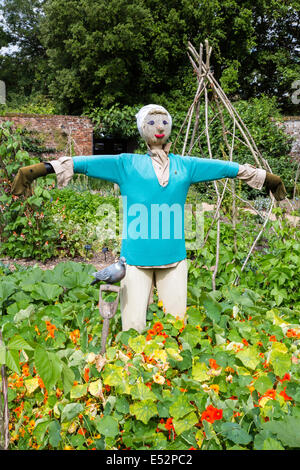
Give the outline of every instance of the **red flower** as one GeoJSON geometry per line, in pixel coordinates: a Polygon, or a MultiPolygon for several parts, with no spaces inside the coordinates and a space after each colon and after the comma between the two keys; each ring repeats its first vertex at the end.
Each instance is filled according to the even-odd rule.
{"type": "Polygon", "coordinates": [[[85,368],[84,374],[84,378],[85,382],[88,382],[89,380],[89,373],[90,369],[89,368],[85,368]]]}
{"type": "Polygon", "coordinates": [[[157,333],[162,331],[163,330],[163,326],[161,322],[156,322],[153,326],[153,330],[157,333]]]}
{"type": "Polygon", "coordinates": [[[264,394],[263,397],[269,397],[273,399],[277,398],[276,397],[276,390],[272,389],[268,389],[264,394]]]}
{"type": "Polygon", "coordinates": [[[216,360],[211,358],[210,360],[209,358],[209,365],[211,369],[218,369],[220,367],[216,362],[216,360]]]}
{"type": "Polygon", "coordinates": [[[164,424],[166,429],[169,431],[169,440],[171,440],[171,433],[173,430],[174,438],[175,440],[176,435],[173,423],[173,417],[172,419],[171,417],[167,419],[165,424],[164,424]]]}
{"type": "Polygon", "coordinates": [[[286,394],[285,390],[286,390],[286,387],[284,387],[284,390],[279,393],[279,395],[281,395],[284,399],[286,401],[292,400],[292,397],[290,397],[286,394]]]}
{"type": "Polygon", "coordinates": [[[290,379],[291,378],[289,373],[286,373],[282,379],[278,379],[281,383],[285,381],[289,381],[290,379]]]}
{"type": "Polygon", "coordinates": [[[205,420],[211,423],[212,423],[217,420],[219,420],[223,418],[223,411],[222,409],[218,409],[214,407],[211,405],[210,404],[202,414],[201,417],[201,421],[205,420]]]}
{"type": "Polygon", "coordinates": [[[277,340],[275,335],[271,335],[273,336],[270,336],[269,341],[274,342],[278,341],[277,340]]]}
{"type": "Polygon", "coordinates": [[[169,418],[166,420],[165,427],[168,430],[174,429],[173,422],[172,424],[173,418],[169,418]]]}

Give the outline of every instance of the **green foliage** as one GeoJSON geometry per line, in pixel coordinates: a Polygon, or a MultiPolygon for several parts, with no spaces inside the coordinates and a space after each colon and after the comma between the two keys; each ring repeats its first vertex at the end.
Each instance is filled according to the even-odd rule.
{"type": "MultiPolygon", "coordinates": [[[[246,213],[241,210],[235,233],[238,249],[236,254],[233,249],[233,242],[234,232],[231,225],[227,223],[221,224],[220,237],[220,263],[216,282],[218,288],[229,286],[235,281],[236,276],[240,276],[240,284],[246,288],[249,288],[263,296],[276,308],[282,307],[287,302],[291,302],[299,309],[299,288],[300,279],[299,260],[300,250],[298,228],[283,220],[268,223],[265,230],[264,237],[252,255],[243,271],[240,269],[261,226],[261,221],[257,221],[246,213]]],[[[188,256],[191,260],[190,273],[191,281],[190,294],[194,302],[203,302],[203,298],[197,297],[200,289],[209,289],[211,285],[211,271],[215,265],[216,255],[216,240],[217,232],[215,227],[209,233],[207,243],[201,250],[188,252],[188,256]]],[[[205,234],[211,222],[210,217],[205,217],[205,234]]]]}
{"type": "Polygon", "coordinates": [[[36,158],[32,158],[24,148],[24,144],[21,130],[13,131],[11,123],[7,122],[1,126],[0,133],[0,209],[1,213],[0,232],[1,245],[0,246],[0,254],[17,258],[26,257],[35,257],[44,260],[52,256],[54,252],[52,243],[57,237],[57,230],[52,219],[47,217],[46,203],[50,198],[50,194],[48,190],[38,186],[35,187],[33,195],[27,198],[11,195],[10,190],[14,177],[21,166],[25,166],[39,162],[36,158]]]}
{"type": "Polygon", "coordinates": [[[51,190],[51,199],[47,205],[49,211],[56,223],[60,226],[59,237],[60,242],[56,249],[56,253],[60,256],[66,255],[71,256],[86,256],[85,244],[91,245],[91,254],[101,250],[104,245],[111,250],[120,250],[119,227],[119,198],[114,196],[103,196],[98,193],[93,193],[88,190],[79,192],[74,188],[68,187],[61,190],[51,190]],[[115,240],[101,235],[100,230],[102,220],[105,220],[105,226],[112,231],[115,229],[116,236],[115,240]]]}
{"type": "Polygon", "coordinates": [[[10,92],[7,100],[5,105],[0,105],[0,115],[6,115],[9,113],[41,114],[55,114],[56,112],[55,104],[49,97],[39,93],[33,93],[28,96],[21,95],[18,93],[14,93],[10,92]]]}
{"type": "Polygon", "coordinates": [[[9,52],[1,54],[0,61],[1,78],[6,84],[8,103],[12,103],[14,108],[17,100],[19,106],[23,108],[26,97],[41,93],[47,96],[46,81],[47,73],[46,56],[46,52],[40,40],[40,21],[43,14],[43,8],[44,0],[7,0],[1,12],[0,29],[6,33],[6,41],[3,41],[2,46],[7,47],[9,52]]]}
{"type": "Polygon", "coordinates": [[[277,0],[257,1],[245,4],[234,0],[219,1],[209,0],[202,5],[197,0],[187,1],[173,0],[162,4],[155,0],[134,0],[129,3],[122,0],[107,1],[103,0],[69,0],[33,1],[7,0],[3,15],[1,40],[3,46],[19,46],[13,53],[0,57],[0,64],[9,93],[29,96],[37,92],[54,99],[60,112],[77,113],[94,106],[107,108],[116,103],[127,105],[157,101],[158,96],[166,95],[170,98],[190,99],[190,85],[186,86],[186,80],[191,83],[192,72],[186,53],[187,41],[192,41],[196,47],[207,38],[213,47],[212,63],[216,79],[222,82],[226,91],[232,95],[246,99],[264,94],[276,97],[281,107],[291,113],[297,113],[295,105],[291,103],[292,84],[299,76],[297,23],[298,15],[298,0],[290,0],[284,3],[277,0]]]}
{"type": "Polygon", "coordinates": [[[246,450],[299,449],[298,433],[300,410],[299,381],[299,311],[292,300],[285,299],[283,307],[275,308],[265,295],[249,288],[225,285],[213,292],[209,288],[197,284],[193,269],[189,270],[189,285],[194,287],[194,297],[189,298],[185,323],[164,312],[155,295],[155,302],[149,306],[146,329],[140,333],[134,330],[121,331],[120,310],[111,321],[106,353],[99,355],[102,328],[98,308],[98,288],[90,284],[95,267],[72,262],[58,264],[53,270],[42,270],[36,267],[2,274],[1,285],[5,282],[12,287],[4,291],[0,324],[3,334],[4,344],[0,350],[0,364],[5,364],[8,375],[10,422],[10,450],[32,449],[49,450],[126,449],[187,450],[191,449],[218,450],[242,449],[246,450]],[[43,285],[48,286],[39,297],[35,294],[43,285]]]}
{"type": "Polygon", "coordinates": [[[138,138],[138,133],[135,115],[142,106],[120,106],[119,104],[115,104],[108,109],[93,107],[90,112],[85,112],[93,121],[95,135],[99,137],[103,136],[105,137],[114,136],[112,137],[133,138],[131,137],[138,138]]]}

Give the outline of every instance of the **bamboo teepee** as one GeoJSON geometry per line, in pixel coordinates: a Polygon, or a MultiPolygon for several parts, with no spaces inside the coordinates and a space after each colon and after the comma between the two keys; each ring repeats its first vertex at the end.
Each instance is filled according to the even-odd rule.
{"type": "MultiPolygon", "coordinates": [[[[181,155],[190,155],[194,148],[200,141],[201,137],[206,139],[208,154],[209,158],[213,158],[211,143],[211,124],[218,119],[222,130],[222,137],[225,150],[224,154],[227,160],[232,161],[236,142],[248,148],[250,164],[252,159],[256,167],[272,172],[271,168],[258,149],[250,132],[239,114],[215,78],[211,69],[210,62],[212,48],[206,39],[205,44],[205,51],[202,43],[198,51],[189,41],[188,46],[188,56],[197,79],[198,86],[193,101],[190,106],[174,143],[175,150],[179,137],[184,137],[181,155]],[[205,114],[204,128],[200,128],[200,106],[204,102],[205,114]],[[228,126],[228,115],[229,117],[230,126],[228,126]],[[211,108],[213,112],[209,114],[211,108]]],[[[217,224],[216,261],[212,277],[212,289],[216,290],[216,278],[218,270],[220,248],[220,208],[226,191],[230,191],[232,195],[232,224],[235,231],[237,217],[236,206],[236,198],[239,199],[261,217],[263,221],[261,229],[252,244],[241,269],[243,271],[254,249],[266,226],[276,201],[270,192],[271,199],[267,214],[263,214],[247,201],[243,200],[236,194],[235,181],[226,179],[225,182],[221,180],[213,182],[217,198],[216,207],[212,222],[206,234],[202,247],[207,242],[209,232],[215,223],[217,224]]],[[[239,275],[235,280],[235,284],[239,284],[239,275]]],[[[234,245],[237,251],[236,239],[234,245]]],[[[234,161],[238,161],[237,154],[234,161]]],[[[201,112],[203,113],[203,106],[201,112]]]]}

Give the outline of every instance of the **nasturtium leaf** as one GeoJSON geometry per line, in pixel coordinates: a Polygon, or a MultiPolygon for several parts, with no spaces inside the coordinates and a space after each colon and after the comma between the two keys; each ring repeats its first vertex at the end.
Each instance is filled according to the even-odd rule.
{"type": "Polygon", "coordinates": [[[108,415],[101,418],[99,417],[95,420],[95,424],[97,429],[99,433],[104,435],[106,437],[115,437],[118,433],[119,432],[118,421],[113,417],[108,415]]]}
{"type": "Polygon", "coordinates": [[[131,336],[128,341],[128,344],[132,350],[133,349],[136,353],[140,353],[143,352],[146,344],[146,340],[144,336],[143,335],[139,335],[139,336],[132,338],[131,336]]]}
{"type": "Polygon", "coordinates": [[[92,396],[96,397],[100,397],[102,393],[102,383],[101,379],[97,379],[96,381],[91,382],[88,386],[88,391],[92,396]]]}
{"type": "Polygon", "coordinates": [[[12,349],[14,350],[8,350],[7,348],[6,353],[6,366],[13,371],[20,375],[21,373],[19,361],[19,354],[18,350],[12,349]]]}
{"type": "Polygon", "coordinates": [[[200,297],[200,304],[203,305],[206,311],[206,314],[208,318],[217,323],[220,321],[221,316],[222,306],[215,300],[211,294],[207,293],[202,293],[200,297]]]}
{"type": "Polygon", "coordinates": [[[204,308],[203,311],[199,311],[199,308],[191,307],[190,306],[187,310],[188,324],[194,326],[194,327],[198,325],[201,326],[201,324],[205,315],[204,314],[204,308]]]}
{"type": "Polygon", "coordinates": [[[60,377],[61,377],[62,365],[61,361],[58,356],[54,353],[46,350],[40,346],[37,346],[34,353],[34,359],[36,367],[38,373],[42,379],[45,385],[47,390],[50,390],[57,382],[60,377]]]}
{"type": "Polygon", "coordinates": [[[61,432],[61,428],[60,423],[56,420],[52,420],[54,421],[51,421],[48,428],[49,438],[49,442],[52,447],[55,448],[59,445],[59,443],[62,439],[61,432]]]}
{"type": "Polygon", "coordinates": [[[182,342],[188,343],[192,349],[193,348],[197,346],[196,345],[200,343],[203,335],[202,332],[197,329],[193,326],[187,324],[185,328],[181,334],[180,333],[179,340],[182,342]]]}
{"type": "Polygon", "coordinates": [[[78,384],[74,386],[73,386],[70,391],[70,396],[71,400],[74,400],[82,397],[86,395],[88,390],[88,384],[78,384]]]}
{"type": "Polygon", "coordinates": [[[278,420],[271,420],[263,424],[263,428],[277,435],[277,438],[285,445],[291,448],[300,448],[300,417],[296,417],[288,415],[283,418],[284,419],[278,420]]]}
{"type": "Polygon", "coordinates": [[[260,362],[259,353],[256,347],[250,346],[251,347],[246,347],[238,352],[236,355],[237,358],[241,360],[245,367],[249,368],[253,371],[259,363],[260,362]]]}
{"type": "Polygon", "coordinates": [[[85,357],[83,352],[82,351],[78,349],[79,350],[76,350],[71,354],[69,358],[68,365],[71,367],[82,366],[85,361],[85,357]]]}
{"type": "Polygon", "coordinates": [[[263,450],[285,450],[281,443],[277,440],[272,438],[267,438],[263,443],[263,450]]]}
{"type": "Polygon", "coordinates": [[[193,364],[192,369],[192,378],[197,381],[203,382],[204,381],[209,380],[210,376],[206,373],[208,372],[208,368],[205,363],[201,362],[197,362],[193,364]]]}
{"type": "Polygon", "coordinates": [[[192,427],[198,422],[198,418],[195,412],[192,411],[181,419],[173,419],[173,423],[176,434],[179,435],[188,430],[192,427]]]}
{"type": "Polygon", "coordinates": [[[113,364],[107,364],[102,374],[103,384],[111,386],[115,386],[122,385],[124,380],[124,374],[123,376],[124,371],[123,367],[117,366],[113,364]]]}
{"type": "Polygon", "coordinates": [[[273,387],[273,383],[269,377],[265,375],[258,378],[258,379],[254,381],[253,385],[256,390],[262,395],[269,389],[270,389],[273,387]]]}
{"type": "Polygon", "coordinates": [[[130,413],[131,415],[135,415],[137,419],[142,421],[146,425],[150,419],[154,416],[158,414],[156,404],[151,400],[144,400],[142,401],[136,402],[130,405],[130,413]]]}
{"type": "Polygon", "coordinates": [[[73,385],[73,384],[75,377],[74,373],[71,368],[66,365],[66,364],[62,362],[62,377],[64,393],[67,394],[69,393],[73,385]]]}
{"type": "Polygon", "coordinates": [[[283,343],[275,342],[274,341],[269,357],[269,361],[273,368],[275,374],[281,377],[290,370],[291,364],[291,358],[286,347],[283,343]]]}
{"type": "Polygon", "coordinates": [[[27,350],[33,350],[33,348],[29,345],[27,341],[19,335],[15,335],[15,336],[11,338],[7,345],[7,348],[11,350],[18,350],[22,349],[27,350]]]}
{"type": "Polygon", "coordinates": [[[207,421],[208,420],[203,420],[202,425],[203,423],[203,427],[205,434],[205,436],[207,440],[211,440],[211,439],[215,438],[216,434],[214,428],[213,429],[213,424],[207,421]]]}
{"type": "Polygon", "coordinates": [[[83,405],[79,403],[70,403],[64,406],[61,416],[61,423],[68,422],[75,418],[75,417],[84,410],[83,405]]]}
{"type": "MultiPolygon", "coordinates": [[[[154,352],[161,348],[162,346],[162,340],[157,336],[150,341],[147,341],[143,352],[147,356],[152,356],[154,352]]],[[[161,336],[160,338],[162,338],[161,336]]]]}
{"type": "Polygon", "coordinates": [[[122,396],[117,398],[115,406],[116,410],[120,413],[125,414],[129,413],[129,403],[125,396],[122,396]]]}
{"type": "Polygon", "coordinates": [[[252,436],[245,431],[241,426],[240,424],[236,423],[232,423],[226,422],[221,425],[221,430],[220,432],[223,436],[232,441],[236,444],[242,444],[246,445],[250,443],[252,440],[252,436]]]}
{"type": "Polygon", "coordinates": [[[194,409],[186,395],[182,394],[178,396],[170,407],[169,409],[170,411],[170,415],[176,420],[178,420],[187,414],[194,409]]]}
{"type": "Polygon", "coordinates": [[[72,435],[68,437],[69,440],[71,444],[74,448],[80,448],[83,444],[84,443],[86,438],[83,435],[79,434],[75,434],[77,435],[72,435]]]}
{"type": "Polygon", "coordinates": [[[49,425],[49,419],[48,417],[46,418],[40,418],[42,419],[36,421],[34,430],[33,431],[33,435],[39,445],[42,445],[47,438],[47,435],[45,440],[45,436],[49,425]]]}
{"type": "Polygon", "coordinates": [[[172,348],[166,348],[167,355],[172,359],[176,361],[182,361],[183,359],[183,358],[176,349],[172,348]]]}
{"type": "Polygon", "coordinates": [[[133,399],[141,400],[147,400],[156,401],[157,399],[156,395],[143,383],[138,383],[130,387],[130,393],[133,399]]]}
{"type": "Polygon", "coordinates": [[[166,363],[167,361],[167,354],[165,350],[161,349],[157,349],[153,352],[152,356],[154,360],[159,361],[163,363],[166,363]]]}
{"type": "Polygon", "coordinates": [[[37,378],[32,378],[30,379],[26,379],[24,382],[28,394],[29,394],[33,393],[39,386],[39,379],[37,378]]]}
{"type": "Polygon", "coordinates": [[[108,361],[111,361],[115,359],[116,357],[117,352],[117,348],[115,347],[108,347],[106,350],[106,351],[105,355],[108,361]]]}

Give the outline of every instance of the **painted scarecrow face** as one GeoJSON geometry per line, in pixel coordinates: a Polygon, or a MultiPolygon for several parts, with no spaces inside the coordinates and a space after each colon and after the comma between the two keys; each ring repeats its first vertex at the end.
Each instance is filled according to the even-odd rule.
{"type": "Polygon", "coordinates": [[[151,148],[152,145],[164,145],[167,141],[171,133],[171,124],[167,114],[163,113],[155,112],[149,112],[146,116],[143,123],[142,128],[143,134],[145,140],[151,148]]]}
{"type": "Polygon", "coordinates": [[[167,111],[163,107],[156,105],[148,105],[143,107],[136,116],[137,118],[137,123],[140,134],[150,147],[164,145],[167,141],[171,133],[172,125],[172,121],[171,117],[167,111]]]}

